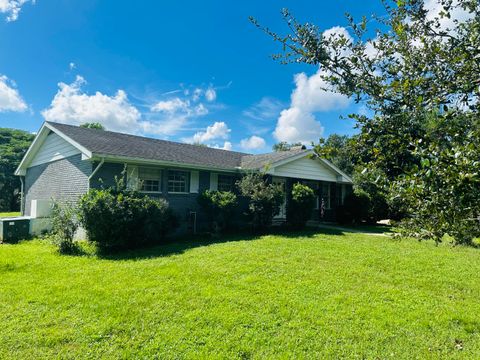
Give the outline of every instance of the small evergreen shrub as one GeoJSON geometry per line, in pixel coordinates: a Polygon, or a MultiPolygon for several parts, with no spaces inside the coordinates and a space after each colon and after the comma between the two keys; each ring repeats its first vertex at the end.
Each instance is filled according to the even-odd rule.
{"type": "Polygon", "coordinates": [[[92,189],[81,198],[79,203],[80,213],[80,219],[90,241],[94,242],[103,250],[134,248],[149,244],[157,244],[162,242],[167,234],[178,226],[177,219],[165,199],[155,200],[137,192],[124,189],[109,188],[100,190],[92,189]]]}
{"type": "Polygon", "coordinates": [[[52,208],[52,225],[51,238],[53,242],[58,248],[58,249],[61,254],[71,254],[76,253],[77,247],[73,240],[74,240],[74,236],[79,226],[78,213],[78,209],[74,206],[70,204],[61,204],[57,202],[54,202],[52,208]]]}
{"type": "Polygon", "coordinates": [[[251,218],[254,231],[261,231],[272,225],[273,216],[278,214],[280,207],[284,200],[284,193],[280,186],[269,183],[261,173],[249,173],[236,183],[242,196],[247,198],[249,202],[249,214],[251,218]]]}
{"type": "Polygon", "coordinates": [[[216,191],[206,190],[198,196],[198,203],[205,212],[211,224],[212,230],[217,233],[227,230],[230,227],[232,215],[237,204],[237,196],[233,193],[229,191],[216,191]]]}
{"type": "Polygon", "coordinates": [[[351,193],[346,196],[344,200],[344,204],[337,207],[336,215],[337,219],[340,224],[358,224],[369,219],[369,214],[371,205],[369,196],[364,192],[358,192],[356,193],[351,193]]]}
{"type": "Polygon", "coordinates": [[[307,186],[300,183],[295,183],[292,188],[292,198],[287,210],[287,221],[289,225],[294,229],[299,230],[304,228],[307,222],[310,218],[315,204],[315,195],[314,190],[307,186]]]}

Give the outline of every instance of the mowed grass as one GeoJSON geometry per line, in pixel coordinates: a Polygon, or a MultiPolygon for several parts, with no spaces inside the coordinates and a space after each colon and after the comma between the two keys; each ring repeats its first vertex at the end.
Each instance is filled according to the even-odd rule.
{"type": "Polygon", "coordinates": [[[15,217],[20,216],[20,212],[0,212],[0,218],[11,217],[15,217]]]}
{"type": "Polygon", "coordinates": [[[240,237],[214,243],[196,241],[173,244],[107,258],[92,256],[59,256],[51,245],[38,240],[0,247],[0,356],[6,359],[38,358],[69,358],[73,359],[122,358],[226,358],[230,359],[299,358],[368,358],[377,359],[480,358],[480,254],[479,249],[443,246],[406,240],[400,241],[381,236],[340,233],[306,233],[295,236],[267,236],[248,239],[240,237]]]}

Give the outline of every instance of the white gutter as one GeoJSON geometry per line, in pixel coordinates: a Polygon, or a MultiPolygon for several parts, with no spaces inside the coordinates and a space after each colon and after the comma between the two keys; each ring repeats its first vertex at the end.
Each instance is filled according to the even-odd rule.
{"type": "Polygon", "coordinates": [[[104,164],[105,160],[103,157],[100,162],[94,170],[90,175],[88,178],[88,189],[90,189],[90,184],[91,180],[93,177],[99,170],[102,166],[104,164]]]}
{"type": "Polygon", "coordinates": [[[24,177],[20,176],[21,187],[21,191],[20,208],[20,212],[23,217],[24,214],[24,183],[23,178],[24,177]]]}

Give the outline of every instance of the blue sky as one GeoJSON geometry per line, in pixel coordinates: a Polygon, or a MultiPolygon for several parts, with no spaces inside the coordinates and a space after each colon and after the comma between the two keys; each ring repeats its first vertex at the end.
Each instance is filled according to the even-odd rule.
{"type": "Polygon", "coordinates": [[[351,120],[341,120],[339,116],[362,110],[361,106],[337,95],[320,91],[317,68],[297,64],[283,65],[270,59],[270,55],[280,51],[281,47],[247,21],[251,14],[262,23],[280,32],[286,31],[280,12],[283,7],[289,8],[301,22],[315,22],[323,30],[346,25],[344,13],[348,11],[356,17],[383,12],[380,1],[343,0],[339,1],[201,1],[39,0],[0,0],[0,126],[36,131],[45,119],[76,124],[88,121],[101,121],[108,129],[179,141],[194,142],[248,152],[266,152],[277,141],[312,141],[332,133],[350,134],[355,131],[351,120]]]}

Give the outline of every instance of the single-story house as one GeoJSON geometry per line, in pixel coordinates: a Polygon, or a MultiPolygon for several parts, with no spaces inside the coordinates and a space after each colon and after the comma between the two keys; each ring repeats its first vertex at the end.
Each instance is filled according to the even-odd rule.
{"type": "MultiPolygon", "coordinates": [[[[288,191],[295,182],[302,182],[312,187],[317,193],[316,207],[312,216],[312,220],[332,219],[336,206],[342,203],[345,196],[351,190],[352,182],[350,178],[327,160],[312,156],[314,151],[300,147],[285,151],[257,155],[143,137],[114,132],[49,122],[45,121],[16,171],[22,182],[21,214],[33,218],[45,217],[47,204],[52,200],[73,202],[90,189],[113,186],[116,178],[126,171],[126,184],[152,197],[165,198],[179,217],[185,228],[196,228],[202,216],[197,201],[198,193],[208,190],[233,190],[237,179],[247,172],[262,171],[275,183],[281,184],[288,191]]],[[[285,221],[288,199],[286,195],[284,205],[275,220],[285,221]]]]}

